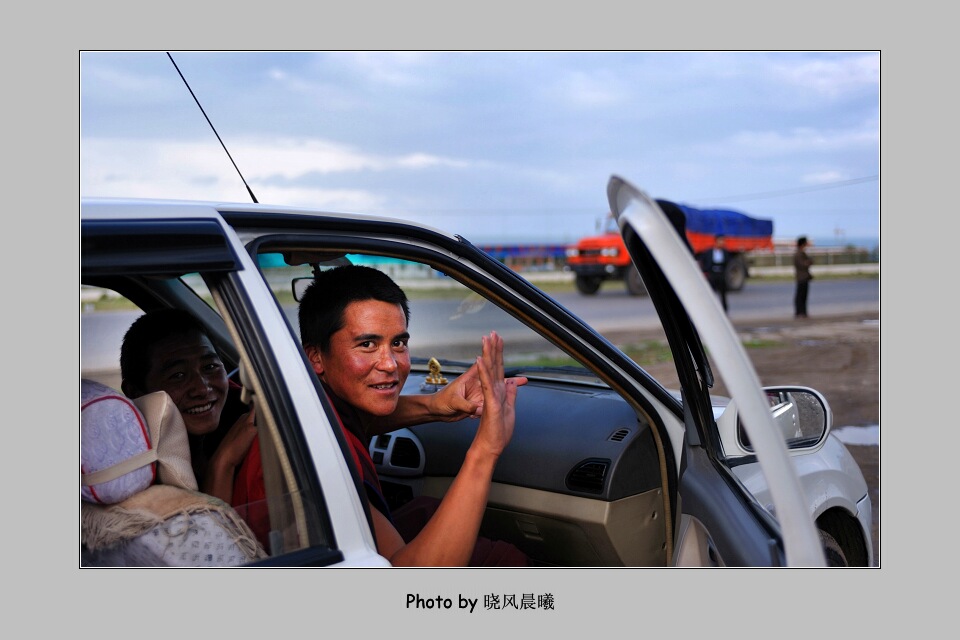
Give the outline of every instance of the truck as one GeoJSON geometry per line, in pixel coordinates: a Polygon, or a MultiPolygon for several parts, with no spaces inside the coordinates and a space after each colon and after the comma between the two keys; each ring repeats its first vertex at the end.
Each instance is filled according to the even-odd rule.
{"type": "MultiPolygon", "coordinates": [[[[774,249],[772,220],[754,217],[738,211],[725,209],[703,209],[659,199],[655,201],[674,219],[685,218],[685,235],[689,247],[695,256],[713,247],[716,236],[723,235],[730,257],[725,275],[728,292],[740,291],[749,275],[747,253],[774,249]]],[[[605,216],[604,230],[601,234],[582,238],[567,248],[565,270],[574,272],[576,288],[583,295],[595,295],[606,280],[623,281],[629,294],[636,296],[646,295],[647,291],[638,271],[633,264],[612,215],[605,216]]]]}

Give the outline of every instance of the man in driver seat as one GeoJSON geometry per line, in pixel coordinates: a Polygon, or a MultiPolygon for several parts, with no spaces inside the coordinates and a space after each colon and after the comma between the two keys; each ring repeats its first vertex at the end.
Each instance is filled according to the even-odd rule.
{"type": "MultiPolygon", "coordinates": [[[[458,397],[474,405],[465,414],[481,417],[476,436],[453,483],[417,533],[411,532],[406,541],[395,526],[367,450],[372,436],[410,424],[411,411],[398,411],[401,392],[410,370],[408,338],[409,305],[404,291],[385,273],[366,266],[348,265],[320,272],[304,294],[299,311],[301,342],[309,359],[350,438],[359,440],[363,446],[353,448],[361,460],[361,470],[370,503],[378,552],[397,566],[526,566],[526,556],[515,547],[502,541],[493,542],[477,538],[497,460],[513,435],[517,387],[526,382],[526,378],[504,379],[502,338],[494,332],[482,338],[482,355],[469,370],[450,384],[461,387],[458,397]]],[[[449,421],[465,417],[462,413],[451,411],[449,421]]]]}

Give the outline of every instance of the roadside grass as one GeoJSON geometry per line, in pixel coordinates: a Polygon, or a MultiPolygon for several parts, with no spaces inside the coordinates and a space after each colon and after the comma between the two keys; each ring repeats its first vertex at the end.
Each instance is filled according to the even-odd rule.
{"type": "Polygon", "coordinates": [[[653,340],[649,340],[639,344],[631,344],[621,345],[620,349],[637,364],[643,367],[661,363],[673,361],[673,357],[668,345],[665,341],[653,340]]]}
{"type": "MultiPolygon", "coordinates": [[[[105,292],[98,299],[80,300],[80,312],[130,310],[137,310],[136,306],[124,298],[105,292]]],[[[464,297],[463,287],[451,287],[440,286],[431,288],[423,287],[407,287],[405,290],[410,300],[435,299],[460,299],[464,297]]],[[[546,280],[538,282],[534,282],[539,289],[550,295],[562,293],[572,293],[576,291],[573,281],[560,281],[546,280]]],[[[879,279],[878,274],[817,274],[817,280],[852,279],[879,279]]],[[[289,288],[285,287],[273,291],[280,305],[291,305],[296,303],[289,288]]],[[[750,281],[762,282],[767,281],[793,281],[793,276],[750,277],[750,281]]],[[[212,298],[208,295],[201,295],[207,303],[212,305],[212,298]]]]}
{"type": "MultiPolygon", "coordinates": [[[[668,345],[665,341],[649,340],[641,343],[632,343],[618,346],[628,357],[641,367],[646,367],[673,361],[673,357],[668,345]]],[[[552,367],[579,366],[577,361],[568,357],[550,357],[543,355],[535,355],[529,356],[519,354],[510,358],[509,366],[552,367]]],[[[740,342],[746,350],[768,348],[782,346],[783,342],[767,339],[747,339],[740,342]]]]}
{"type": "Polygon", "coordinates": [[[80,306],[81,313],[85,312],[120,311],[137,310],[138,307],[125,298],[105,294],[93,301],[81,301],[80,306]]]}
{"type": "MultiPolygon", "coordinates": [[[[821,272],[815,274],[815,280],[821,281],[826,280],[856,279],[879,280],[879,273],[825,273],[821,272]]],[[[783,275],[775,275],[751,276],[747,281],[747,285],[751,282],[775,282],[794,281],[794,275],[789,274],[783,275]]]]}
{"type": "Polygon", "coordinates": [[[778,340],[751,338],[751,339],[742,340],[741,343],[746,349],[757,349],[781,346],[784,344],[778,340]]]}
{"type": "MultiPolygon", "coordinates": [[[[672,355],[665,341],[649,340],[641,343],[623,345],[619,347],[625,354],[642,367],[660,363],[672,361],[672,355]]],[[[569,357],[548,356],[540,354],[517,354],[510,357],[508,364],[512,367],[522,366],[537,367],[554,367],[581,366],[579,362],[569,357]]]]}

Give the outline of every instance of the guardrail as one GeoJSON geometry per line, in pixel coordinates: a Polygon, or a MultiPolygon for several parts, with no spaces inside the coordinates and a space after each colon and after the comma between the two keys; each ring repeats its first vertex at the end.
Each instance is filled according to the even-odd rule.
{"type": "MultiPolygon", "coordinates": [[[[865,262],[844,264],[825,264],[815,263],[811,268],[812,275],[879,275],[879,262],[865,262]]],[[[526,269],[521,265],[508,265],[533,283],[542,282],[574,282],[574,273],[552,265],[548,269],[541,265],[526,269]]],[[[448,280],[450,286],[460,286],[459,283],[436,275],[432,270],[427,270],[414,277],[401,272],[390,274],[405,288],[434,288],[444,285],[448,280]]],[[[751,277],[793,277],[792,254],[789,264],[751,265],[748,270],[751,277]]],[[[114,292],[87,286],[80,286],[80,303],[93,303],[105,295],[109,297],[120,297],[114,292]]],[[[274,285],[288,287],[290,282],[290,274],[284,271],[282,279],[272,278],[271,269],[266,269],[267,279],[274,285]]],[[[199,290],[206,291],[205,287],[199,277],[191,284],[199,290]]],[[[306,270],[303,275],[309,275],[306,270]]]]}

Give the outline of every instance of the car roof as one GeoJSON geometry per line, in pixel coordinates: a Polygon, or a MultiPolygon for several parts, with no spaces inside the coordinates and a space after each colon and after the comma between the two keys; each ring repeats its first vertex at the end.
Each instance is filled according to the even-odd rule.
{"type": "Polygon", "coordinates": [[[236,212],[251,216],[263,215],[266,223],[270,216],[281,214],[286,215],[361,221],[373,223],[404,224],[415,226],[457,240],[456,235],[448,231],[430,226],[409,218],[352,213],[333,212],[310,208],[285,205],[212,201],[126,198],[102,198],[90,197],[81,199],[81,220],[156,219],[219,219],[236,212]]]}

